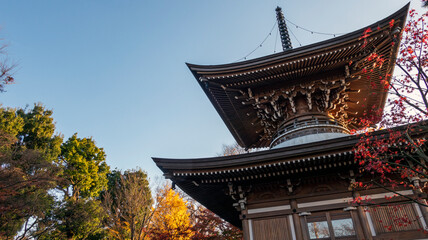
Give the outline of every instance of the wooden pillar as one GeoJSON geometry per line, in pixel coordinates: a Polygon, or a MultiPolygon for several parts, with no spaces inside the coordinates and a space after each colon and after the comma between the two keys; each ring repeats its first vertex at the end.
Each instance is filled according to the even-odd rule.
{"type": "Polygon", "coordinates": [[[359,213],[358,213],[357,209],[353,210],[350,210],[350,213],[352,218],[354,222],[354,226],[357,228],[355,229],[356,233],[357,239],[367,239],[363,230],[362,224],[359,217],[359,213]]]}
{"type": "Polygon", "coordinates": [[[302,239],[303,239],[303,235],[301,223],[300,218],[297,212],[297,204],[296,200],[294,199],[290,201],[291,210],[296,210],[296,211],[293,211],[293,214],[292,214],[294,226],[296,237],[297,240],[302,239]]]}
{"type": "Polygon", "coordinates": [[[242,219],[242,225],[243,239],[246,240],[254,240],[252,239],[251,239],[250,235],[250,231],[252,231],[252,229],[250,229],[249,219],[248,221],[248,219],[244,219],[243,221],[242,219]]]}
{"type": "Polygon", "coordinates": [[[246,240],[253,240],[252,233],[252,228],[251,219],[247,219],[246,217],[248,214],[248,210],[246,209],[242,211],[241,212],[240,218],[242,221],[242,225],[243,239],[246,240]]]}
{"type": "Polygon", "coordinates": [[[428,226],[428,208],[425,206],[424,205],[426,205],[427,205],[427,201],[424,199],[422,199],[418,201],[421,203],[421,204],[418,204],[418,205],[420,209],[422,214],[423,220],[425,220],[425,222],[428,226]],[[423,205],[421,205],[423,204],[425,204],[423,205]]]}
{"type": "Polygon", "coordinates": [[[420,195],[421,197],[423,193],[420,187],[420,180],[419,178],[415,178],[411,180],[416,188],[416,189],[413,190],[413,192],[417,198],[418,199],[417,201],[421,204],[418,204],[421,211],[422,217],[425,222],[425,226],[426,225],[428,224],[428,208],[426,207],[427,203],[426,199],[421,198],[420,195]]]}
{"type": "Polygon", "coordinates": [[[306,216],[299,216],[300,221],[301,225],[302,233],[303,237],[302,235],[302,240],[309,240],[309,232],[308,227],[306,223],[307,223],[306,216]]]}
{"type": "MultiPolygon", "coordinates": [[[[364,236],[363,240],[364,239],[369,240],[373,240],[372,234],[368,223],[367,217],[363,208],[363,206],[358,206],[357,209],[358,216],[360,221],[364,236]]],[[[358,192],[354,192],[354,198],[360,197],[360,195],[358,192]]]]}

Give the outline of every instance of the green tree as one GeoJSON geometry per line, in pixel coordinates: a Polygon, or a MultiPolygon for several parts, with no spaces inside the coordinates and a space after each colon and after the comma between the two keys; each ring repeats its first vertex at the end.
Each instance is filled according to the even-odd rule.
{"type": "MultiPolygon", "coordinates": [[[[16,109],[8,108],[0,108],[0,128],[3,132],[4,133],[12,135],[10,136],[18,137],[18,136],[23,130],[24,124],[24,120],[21,116],[17,114],[17,110],[16,109]]],[[[15,142],[18,140],[16,139],[13,141],[15,142]]]]}
{"type": "Polygon", "coordinates": [[[103,195],[103,205],[107,213],[108,217],[106,224],[110,234],[115,239],[121,239],[142,240],[147,238],[147,228],[153,214],[151,210],[153,202],[146,173],[140,169],[127,171],[122,174],[121,172],[116,170],[109,174],[108,175],[108,190],[103,195]]]}
{"type": "Polygon", "coordinates": [[[76,199],[78,200],[67,199],[60,203],[62,205],[54,209],[51,215],[43,224],[36,235],[38,235],[38,239],[42,240],[49,239],[71,239],[75,240],[80,239],[103,239],[105,236],[105,232],[103,228],[102,222],[105,217],[105,213],[98,200],[76,199]]]}
{"type": "Polygon", "coordinates": [[[63,167],[64,171],[63,176],[63,180],[61,188],[64,193],[66,198],[70,198],[75,201],[80,198],[89,198],[98,197],[101,191],[107,187],[107,173],[109,173],[109,166],[105,163],[106,155],[103,149],[96,146],[95,141],[91,138],[78,138],[76,133],[61,146],[61,152],[60,163],[63,167]]]}
{"type": "Polygon", "coordinates": [[[59,154],[60,145],[62,141],[62,137],[54,134],[55,130],[55,125],[51,116],[53,112],[45,109],[41,104],[35,104],[31,110],[4,108],[0,108],[0,137],[1,141],[0,154],[0,237],[9,238],[14,237],[19,230],[21,232],[19,238],[24,238],[34,226],[38,224],[40,220],[44,218],[47,212],[51,209],[55,199],[50,195],[48,191],[55,187],[56,180],[60,170],[55,162],[59,154]]]}
{"type": "Polygon", "coordinates": [[[21,145],[25,145],[26,148],[38,150],[44,153],[50,160],[55,161],[58,157],[61,152],[60,148],[63,140],[62,136],[54,134],[55,130],[55,124],[52,116],[53,112],[44,108],[41,104],[35,104],[32,110],[28,111],[21,109],[17,110],[17,115],[23,119],[24,123],[22,131],[18,135],[21,145]]]}
{"type": "Polygon", "coordinates": [[[107,189],[107,175],[109,172],[109,166],[105,163],[106,156],[104,150],[96,146],[95,141],[91,138],[79,138],[76,133],[61,145],[61,154],[57,161],[63,171],[58,182],[58,189],[63,192],[63,200],[58,203],[51,215],[47,218],[39,232],[41,232],[39,239],[98,239],[102,237],[105,232],[102,224],[105,214],[100,202],[99,197],[101,191],[107,189]]]}

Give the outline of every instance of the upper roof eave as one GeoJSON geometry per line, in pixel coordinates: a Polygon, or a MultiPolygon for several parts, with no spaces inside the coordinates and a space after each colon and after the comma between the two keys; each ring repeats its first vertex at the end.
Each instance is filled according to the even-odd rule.
{"type": "Polygon", "coordinates": [[[197,72],[224,72],[241,70],[241,69],[254,67],[260,65],[266,64],[291,58],[295,56],[307,54],[322,49],[326,49],[345,44],[361,37],[364,31],[369,28],[383,27],[389,24],[391,19],[402,19],[404,20],[407,15],[408,9],[411,3],[409,2],[399,10],[383,19],[365,27],[347,34],[323,41],[304,46],[273,54],[253,59],[240,62],[226,64],[212,65],[201,65],[185,63],[194,74],[197,72]]]}

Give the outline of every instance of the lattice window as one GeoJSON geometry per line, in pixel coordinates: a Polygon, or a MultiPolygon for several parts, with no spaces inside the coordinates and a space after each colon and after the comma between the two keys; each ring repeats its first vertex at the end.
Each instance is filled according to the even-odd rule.
{"type": "Polygon", "coordinates": [[[399,231],[416,230],[421,229],[420,221],[418,216],[416,214],[412,204],[398,204],[400,205],[384,206],[380,206],[370,207],[368,211],[369,211],[376,233],[398,232],[399,231]]]}

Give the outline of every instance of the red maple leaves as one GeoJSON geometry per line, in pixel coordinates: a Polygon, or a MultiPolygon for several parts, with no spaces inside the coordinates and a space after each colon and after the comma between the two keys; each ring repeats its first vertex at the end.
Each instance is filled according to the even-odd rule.
{"type": "MultiPolygon", "coordinates": [[[[428,178],[428,166],[424,163],[428,160],[428,156],[423,149],[427,148],[426,141],[421,133],[428,132],[428,122],[420,122],[428,117],[428,80],[427,76],[428,68],[428,38],[427,13],[420,16],[412,9],[409,13],[409,19],[402,32],[397,32],[394,26],[398,23],[394,20],[389,21],[389,28],[383,28],[384,31],[389,31],[389,36],[396,40],[403,33],[398,56],[396,60],[396,74],[391,78],[391,71],[384,75],[376,76],[376,79],[368,79],[369,86],[373,89],[374,94],[382,90],[390,93],[384,112],[381,106],[373,106],[371,110],[363,114],[364,118],[359,122],[366,128],[354,150],[355,161],[360,165],[360,172],[367,173],[370,181],[353,183],[353,188],[369,188],[373,186],[380,187],[393,191],[398,188],[409,188],[424,191],[422,187],[412,179],[419,179],[428,178]],[[374,129],[386,129],[382,134],[374,133],[374,129]]],[[[377,69],[382,68],[387,59],[374,51],[365,58],[365,67],[361,70],[360,74],[378,73],[377,69]]],[[[368,39],[373,31],[368,27],[359,39],[364,39],[363,49],[367,49],[368,39]]],[[[408,224],[404,218],[397,220],[396,225],[408,224]]],[[[390,200],[394,196],[389,196],[386,200],[390,200]]],[[[379,26],[377,30],[382,30],[379,26]]]]}

